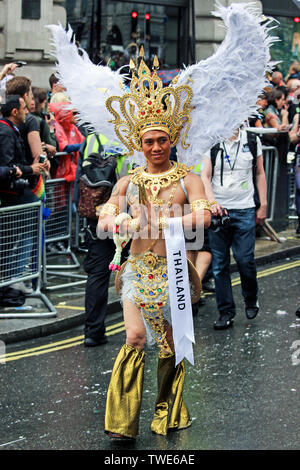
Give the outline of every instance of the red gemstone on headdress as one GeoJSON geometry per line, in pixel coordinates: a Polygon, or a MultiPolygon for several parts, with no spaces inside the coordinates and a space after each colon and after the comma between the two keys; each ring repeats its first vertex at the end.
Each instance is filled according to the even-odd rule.
{"type": "Polygon", "coordinates": [[[159,109],[155,112],[160,113],[162,111],[159,109]]]}
{"type": "Polygon", "coordinates": [[[159,307],[163,305],[163,303],[162,302],[158,302],[158,305],[159,307]]]}
{"type": "Polygon", "coordinates": [[[141,115],[145,115],[145,111],[141,111],[141,115]]]}
{"type": "Polygon", "coordinates": [[[140,305],[143,309],[145,307],[145,303],[141,303],[140,305]]]}
{"type": "Polygon", "coordinates": [[[148,101],[148,105],[152,105],[152,101],[148,101]]]}
{"type": "Polygon", "coordinates": [[[153,279],[153,275],[151,273],[148,277],[149,279],[153,279]]]}
{"type": "Polygon", "coordinates": [[[154,185],[153,190],[156,191],[157,189],[156,185],[155,187],[154,185]]]}

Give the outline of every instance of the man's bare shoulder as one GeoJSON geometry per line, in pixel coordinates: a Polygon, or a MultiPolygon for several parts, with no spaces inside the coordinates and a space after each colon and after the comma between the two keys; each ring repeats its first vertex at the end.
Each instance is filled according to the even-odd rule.
{"type": "Polygon", "coordinates": [[[130,177],[127,175],[125,175],[118,180],[113,189],[112,192],[111,196],[115,196],[124,195],[126,192],[130,181],[130,177]]]}
{"type": "Polygon", "coordinates": [[[205,199],[206,197],[203,183],[200,176],[197,174],[190,172],[189,172],[184,179],[184,181],[189,197],[189,201],[193,201],[197,199],[205,199]]]}
{"type": "Polygon", "coordinates": [[[200,177],[198,174],[192,173],[191,171],[189,172],[188,172],[184,179],[185,184],[188,188],[193,186],[194,185],[201,184],[202,182],[200,177]]]}
{"type": "Polygon", "coordinates": [[[126,175],[122,177],[118,180],[118,182],[122,187],[124,186],[128,186],[128,185],[130,181],[130,175],[126,175]]]}

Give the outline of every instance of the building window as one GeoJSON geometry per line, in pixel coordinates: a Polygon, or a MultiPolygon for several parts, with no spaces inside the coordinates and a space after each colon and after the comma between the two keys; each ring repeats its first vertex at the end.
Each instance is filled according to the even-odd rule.
{"type": "Polygon", "coordinates": [[[41,0],[22,0],[22,19],[40,19],[41,15],[41,0]]]}

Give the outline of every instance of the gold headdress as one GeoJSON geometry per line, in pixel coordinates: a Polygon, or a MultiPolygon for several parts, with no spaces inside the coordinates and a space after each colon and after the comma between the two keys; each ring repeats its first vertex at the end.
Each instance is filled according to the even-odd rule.
{"type": "Polygon", "coordinates": [[[133,155],[134,150],[141,151],[141,138],[143,134],[149,130],[160,130],[166,132],[170,137],[171,145],[175,146],[179,139],[181,130],[185,126],[184,134],[181,141],[183,149],[188,147],[185,140],[190,124],[190,115],[192,108],[190,104],[193,96],[192,87],[185,85],[163,87],[162,81],[157,73],[159,65],[156,55],[153,62],[153,74],[144,61],[144,52],[142,47],[140,51],[140,56],[141,60],[136,75],[136,67],[132,59],[130,62],[130,67],[132,74],[132,79],[130,85],[130,92],[126,92],[119,96],[110,96],[106,102],[107,109],[112,113],[114,117],[111,121],[115,127],[115,133],[128,150],[130,155],[133,155]]]}

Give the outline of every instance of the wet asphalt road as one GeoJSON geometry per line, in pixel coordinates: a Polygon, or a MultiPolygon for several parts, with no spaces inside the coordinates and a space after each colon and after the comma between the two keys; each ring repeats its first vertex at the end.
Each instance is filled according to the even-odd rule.
{"type": "MultiPolygon", "coordinates": [[[[156,394],[156,374],[157,352],[147,352],[146,360],[144,390],[139,435],[135,444],[130,444],[127,449],[146,450],[248,450],[278,449],[291,450],[300,448],[300,320],[295,317],[294,312],[300,305],[300,256],[259,268],[259,281],[261,314],[253,321],[246,320],[238,282],[234,289],[238,312],[233,327],[225,331],[214,331],[212,326],[216,316],[214,295],[207,296],[204,305],[194,319],[196,342],[194,349],[195,367],[188,363],[184,397],[193,421],[191,428],[164,437],[151,434],[150,427],[156,394]]],[[[121,321],[120,313],[107,319],[112,326],[108,344],[95,348],[84,348],[81,338],[75,338],[82,334],[82,328],[35,340],[6,346],[6,362],[0,363],[0,450],[107,450],[116,452],[125,445],[111,443],[103,433],[104,410],[106,393],[114,360],[125,338],[124,331],[113,334],[117,329],[113,325],[121,321]]]]}

